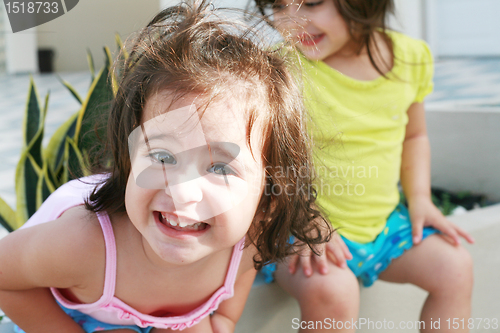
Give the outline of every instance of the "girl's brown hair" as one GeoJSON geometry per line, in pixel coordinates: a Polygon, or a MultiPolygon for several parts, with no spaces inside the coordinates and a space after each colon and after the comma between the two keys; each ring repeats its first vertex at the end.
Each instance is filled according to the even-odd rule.
{"type": "MultiPolygon", "coordinates": [[[[387,78],[384,69],[380,67],[375,58],[380,52],[375,41],[375,34],[378,30],[381,34],[384,42],[390,51],[393,61],[394,55],[392,41],[386,32],[387,26],[388,14],[394,13],[394,4],[393,0],[323,0],[326,1],[333,1],[339,13],[348,26],[350,35],[358,46],[358,54],[365,48],[371,63],[378,73],[387,78]]],[[[261,14],[265,16],[269,14],[268,9],[280,3],[280,0],[255,0],[257,7],[261,14]]],[[[378,59],[383,62],[384,67],[390,69],[391,65],[383,60],[383,57],[379,56],[378,59]]],[[[272,24],[272,21],[268,20],[267,21],[272,24]]]]}
{"type": "Polygon", "coordinates": [[[128,135],[141,124],[143,108],[149,95],[162,89],[171,92],[173,99],[192,93],[201,94],[210,102],[217,98],[221,98],[237,84],[242,83],[238,88],[245,91],[247,109],[249,116],[249,134],[257,116],[264,119],[262,155],[266,172],[266,190],[259,204],[259,211],[264,211],[264,217],[254,222],[247,235],[248,241],[256,246],[258,253],[254,258],[255,267],[260,268],[263,264],[281,260],[297,250],[289,241],[290,234],[310,247],[329,240],[331,227],[313,206],[316,194],[312,185],[314,168],[311,164],[311,149],[305,128],[304,109],[300,86],[284,54],[266,49],[253,40],[256,36],[250,27],[217,17],[217,11],[205,1],[187,2],[163,10],[133,39],[129,41],[129,57],[114,69],[121,77],[118,90],[109,114],[106,145],[103,152],[109,156],[93,167],[94,173],[108,173],[109,177],[96,187],[86,203],[86,208],[94,212],[105,211],[109,213],[125,212],[125,190],[131,169],[128,147],[128,135]]]}

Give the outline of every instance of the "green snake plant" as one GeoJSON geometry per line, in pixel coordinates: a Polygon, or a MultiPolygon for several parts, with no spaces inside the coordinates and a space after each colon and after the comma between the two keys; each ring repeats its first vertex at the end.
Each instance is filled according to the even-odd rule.
{"type": "MultiPolygon", "coordinates": [[[[19,228],[32,216],[50,194],[63,184],[79,176],[88,176],[88,157],[91,149],[98,149],[101,141],[98,137],[105,134],[103,127],[95,127],[97,121],[108,107],[117,89],[117,78],[110,74],[112,59],[109,49],[105,47],[106,60],[105,65],[99,72],[95,74],[92,56],[89,51],[87,56],[92,81],[86,97],[82,99],[76,90],[67,82],[60,78],[61,82],[77,100],[81,105],[80,109],[62,124],[55,132],[50,139],[46,148],[42,147],[44,132],[45,117],[48,111],[49,92],[45,98],[43,106],[40,102],[35,84],[32,77],[30,81],[23,125],[23,144],[19,161],[16,168],[15,177],[16,207],[12,208],[0,197],[0,224],[10,232],[19,228]]],[[[124,50],[120,37],[116,34],[116,40],[119,50],[124,50]]],[[[126,52],[122,51],[119,56],[126,57],[126,52]]]]}

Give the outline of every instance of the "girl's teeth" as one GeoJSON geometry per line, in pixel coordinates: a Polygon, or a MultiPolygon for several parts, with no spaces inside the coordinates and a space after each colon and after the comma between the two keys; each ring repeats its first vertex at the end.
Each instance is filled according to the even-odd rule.
{"type": "Polygon", "coordinates": [[[202,222],[200,222],[190,225],[187,224],[189,223],[181,222],[177,223],[168,219],[162,214],[161,215],[162,217],[164,221],[165,221],[172,226],[176,227],[178,226],[182,228],[189,226],[189,229],[196,230],[197,230],[202,226],[202,222]]]}

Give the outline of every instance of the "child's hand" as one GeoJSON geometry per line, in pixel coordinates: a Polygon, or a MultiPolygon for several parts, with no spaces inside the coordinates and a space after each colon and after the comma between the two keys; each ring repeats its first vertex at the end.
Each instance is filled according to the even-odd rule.
{"type": "Polygon", "coordinates": [[[232,320],[227,317],[216,312],[211,316],[211,322],[212,328],[214,333],[233,333],[235,328],[235,324],[232,320]]]}
{"type": "Polygon", "coordinates": [[[423,227],[431,226],[440,231],[441,231],[445,239],[453,245],[460,245],[460,237],[462,237],[469,243],[474,243],[473,237],[461,228],[457,226],[447,219],[428,197],[419,197],[417,198],[413,198],[409,203],[409,211],[412,227],[413,241],[415,245],[421,243],[422,237],[423,227]]]}
{"type": "Polygon", "coordinates": [[[288,266],[290,274],[295,274],[297,268],[297,264],[299,261],[304,273],[307,277],[311,276],[313,272],[311,261],[315,260],[317,268],[320,274],[326,275],[328,272],[328,259],[333,263],[342,268],[347,268],[346,260],[352,259],[352,255],[338,233],[333,233],[331,239],[328,243],[321,244],[316,247],[320,254],[319,256],[315,255],[309,247],[307,247],[302,251],[300,255],[295,255],[291,256],[288,266]]]}

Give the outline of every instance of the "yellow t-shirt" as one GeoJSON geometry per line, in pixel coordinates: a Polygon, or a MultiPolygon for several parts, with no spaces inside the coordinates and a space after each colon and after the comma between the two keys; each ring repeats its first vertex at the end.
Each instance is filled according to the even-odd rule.
{"type": "Polygon", "coordinates": [[[339,233],[350,240],[362,243],[373,241],[383,229],[387,218],[399,202],[398,184],[402,157],[402,146],[408,121],[407,110],[413,102],[423,102],[425,96],[432,91],[433,62],[431,53],[425,42],[413,39],[402,34],[390,31],[389,35],[393,41],[395,58],[393,68],[387,75],[390,79],[380,77],[372,81],[361,81],[345,76],[321,61],[310,61],[303,58],[306,92],[306,103],[310,111],[311,119],[311,133],[314,141],[317,176],[316,188],[318,192],[318,204],[339,233]]]}

